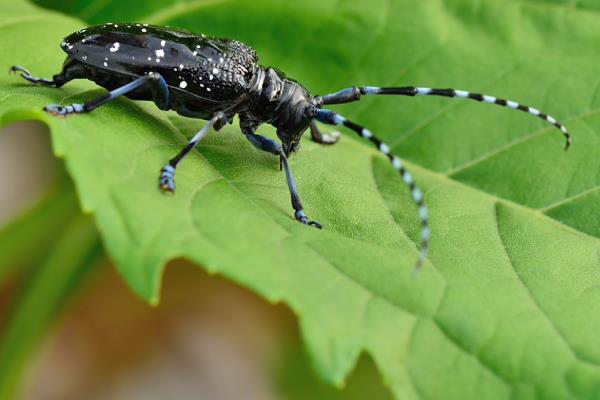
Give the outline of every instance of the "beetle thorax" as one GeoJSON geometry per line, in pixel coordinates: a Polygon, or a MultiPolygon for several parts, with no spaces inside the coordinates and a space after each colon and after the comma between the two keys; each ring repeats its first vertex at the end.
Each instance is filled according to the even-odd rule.
{"type": "Polygon", "coordinates": [[[312,118],[311,111],[314,107],[311,101],[312,97],[308,91],[298,83],[285,77],[283,73],[272,68],[263,68],[259,67],[256,70],[250,86],[251,107],[250,112],[262,122],[269,123],[277,128],[277,135],[285,145],[297,144],[302,134],[309,125],[312,118]]]}

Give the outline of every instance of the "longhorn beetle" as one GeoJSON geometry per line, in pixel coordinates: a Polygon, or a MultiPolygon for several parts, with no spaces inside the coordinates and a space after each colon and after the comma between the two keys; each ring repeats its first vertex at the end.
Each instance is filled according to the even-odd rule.
{"type": "Polygon", "coordinates": [[[11,67],[11,72],[20,72],[22,77],[31,83],[57,88],[74,79],[88,79],[107,89],[109,93],[82,104],[61,105],[51,104],[43,108],[46,112],[59,116],[89,112],[121,95],[131,99],[152,101],[162,110],[174,110],[181,115],[208,121],[177,155],[160,170],[159,185],[164,192],[175,191],[175,171],[182,159],[213,129],[218,131],[227,123],[232,123],[235,115],[239,116],[241,131],[254,147],[279,157],[280,166],[285,172],[295,219],[304,224],[320,228],[322,224],[307,217],[300,199],[288,161],[289,155],[298,149],[300,138],[308,127],[313,140],[322,144],[334,144],[339,138],[339,134],[324,134],[319,129],[315,121],[331,125],[343,125],[374,144],[390,161],[410,190],[422,224],[420,253],[415,267],[415,273],[424,262],[430,238],[428,216],[423,194],[398,156],[391,153],[391,148],[367,129],[322,106],[358,101],[363,95],[398,95],[407,96],[428,95],[465,98],[520,110],[540,118],[557,127],[567,140],[565,149],[569,147],[571,140],[566,128],[554,118],[536,109],[511,101],[455,89],[436,89],[421,87],[393,87],[355,86],[322,96],[313,96],[300,84],[275,68],[259,66],[257,53],[250,47],[238,41],[195,34],[187,31],[145,24],[118,24],[109,23],[81,29],[65,38],[60,47],[68,54],[61,71],[50,79],[34,77],[26,68],[15,66],[11,67]],[[256,133],[257,128],[265,122],[274,126],[281,144],[256,133]]]}

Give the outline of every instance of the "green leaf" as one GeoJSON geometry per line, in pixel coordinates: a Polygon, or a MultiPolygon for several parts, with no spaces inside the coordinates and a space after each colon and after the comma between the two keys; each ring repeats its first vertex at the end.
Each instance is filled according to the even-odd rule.
{"type": "MultiPolygon", "coordinates": [[[[179,170],[177,196],[162,196],[156,187],[158,170],[203,123],[156,111],[156,107],[120,99],[85,116],[55,119],[40,112],[44,103],[82,101],[103,93],[80,81],[58,90],[28,86],[14,77],[0,77],[0,107],[3,123],[28,117],[49,123],[55,152],[64,159],[86,210],[93,213],[107,249],[127,282],[144,298],[157,303],[163,266],[170,259],[184,257],[246,286],[274,302],[283,301],[299,316],[302,332],[320,375],[340,385],[362,350],[370,354],[397,398],[591,398],[600,392],[599,292],[598,191],[600,177],[597,153],[600,127],[597,70],[600,27],[597,13],[550,3],[482,0],[337,2],[330,0],[296,2],[196,1],[143,8],[125,0],[103,3],[97,12],[79,14],[94,21],[132,19],[183,27],[245,41],[258,49],[264,65],[276,65],[317,93],[325,93],[354,84],[452,86],[514,99],[547,111],[565,122],[574,135],[573,149],[565,154],[559,132],[528,115],[473,102],[430,98],[373,98],[337,109],[385,138],[407,163],[425,193],[431,216],[432,240],[428,263],[417,280],[410,279],[419,227],[408,194],[389,164],[365,143],[347,138],[331,149],[306,141],[292,163],[308,214],[325,224],[321,232],[293,222],[286,186],[275,159],[252,148],[233,126],[210,136],[179,170]]],[[[0,7],[0,51],[16,62],[43,76],[58,72],[63,55],[57,46],[61,38],[84,23],[55,14],[47,14],[16,0],[0,7]]]]}

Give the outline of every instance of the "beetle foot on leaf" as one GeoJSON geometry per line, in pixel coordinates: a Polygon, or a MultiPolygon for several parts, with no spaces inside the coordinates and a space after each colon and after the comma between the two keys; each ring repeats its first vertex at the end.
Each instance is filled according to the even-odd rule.
{"type": "Polygon", "coordinates": [[[296,220],[306,225],[312,226],[319,229],[322,229],[322,225],[317,221],[311,220],[310,221],[304,212],[304,211],[300,210],[295,212],[295,216],[296,220]]]}
{"type": "Polygon", "coordinates": [[[22,72],[22,74],[27,76],[30,77],[32,76],[29,70],[23,67],[17,65],[13,65],[9,70],[10,73],[22,72]]]}
{"type": "Polygon", "coordinates": [[[52,115],[64,117],[65,116],[71,114],[84,112],[84,106],[81,104],[75,104],[64,106],[59,105],[55,104],[50,104],[44,107],[44,111],[52,115]]]}
{"type": "Polygon", "coordinates": [[[333,131],[329,133],[321,133],[321,135],[317,143],[327,145],[332,145],[336,143],[337,143],[341,136],[340,132],[336,131],[333,131]]]}
{"type": "Polygon", "coordinates": [[[168,164],[161,169],[161,173],[159,179],[159,187],[165,192],[169,192],[174,193],[175,189],[175,179],[174,181],[175,168],[169,164],[168,164]]]}

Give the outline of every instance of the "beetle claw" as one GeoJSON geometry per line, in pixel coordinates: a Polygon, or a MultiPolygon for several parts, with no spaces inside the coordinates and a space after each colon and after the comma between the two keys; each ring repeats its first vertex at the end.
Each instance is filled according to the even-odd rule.
{"type": "Polygon", "coordinates": [[[302,210],[298,210],[300,211],[296,211],[295,216],[296,220],[306,225],[312,226],[319,229],[322,229],[322,225],[317,221],[313,220],[309,220],[302,210]]]}
{"type": "Polygon", "coordinates": [[[31,77],[31,75],[30,71],[23,67],[15,65],[14,65],[9,69],[9,73],[13,73],[13,74],[17,72],[22,72],[22,76],[24,75],[30,77],[31,77]]]}
{"type": "Polygon", "coordinates": [[[318,229],[322,229],[322,225],[317,221],[313,220],[309,220],[311,221],[308,221],[308,225],[311,226],[312,226],[318,229]]]}

